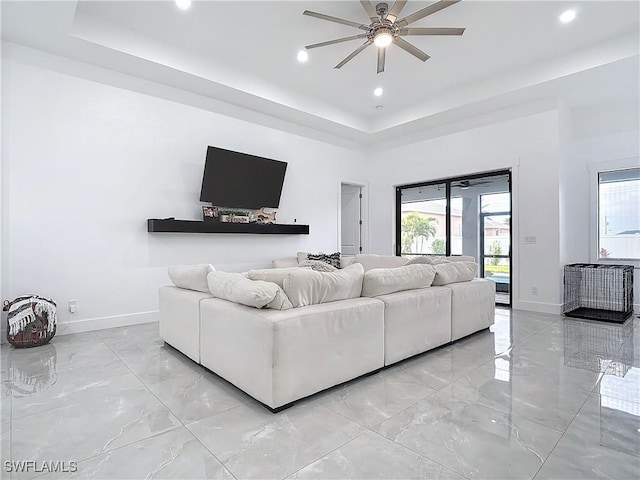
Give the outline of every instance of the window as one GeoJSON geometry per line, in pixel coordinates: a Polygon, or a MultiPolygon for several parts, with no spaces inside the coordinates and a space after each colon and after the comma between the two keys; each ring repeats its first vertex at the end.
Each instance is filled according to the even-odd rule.
{"type": "Polygon", "coordinates": [[[599,260],[640,260],[640,167],[598,172],[598,238],[597,255],[599,260]]]}

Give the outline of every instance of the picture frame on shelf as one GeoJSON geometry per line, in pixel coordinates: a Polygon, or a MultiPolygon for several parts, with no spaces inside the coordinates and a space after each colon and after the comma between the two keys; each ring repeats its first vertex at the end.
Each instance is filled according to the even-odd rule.
{"type": "Polygon", "coordinates": [[[213,221],[217,222],[220,221],[220,216],[218,208],[214,206],[204,206],[202,207],[203,213],[203,220],[206,221],[213,221]]]}

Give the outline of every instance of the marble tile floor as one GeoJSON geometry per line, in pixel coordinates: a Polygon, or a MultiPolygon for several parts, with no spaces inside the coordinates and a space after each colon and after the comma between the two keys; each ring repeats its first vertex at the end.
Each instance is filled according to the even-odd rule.
{"type": "Polygon", "coordinates": [[[201,479],[415,479],[640,479],[640,322],[633,318],[622,325],[567,319],[551,315],[496,308],[496,322],[489,330],[405,361],[372,375],[317,394],[278,414],[272,414],[246,394],[162,343],[156,323],[57,337],[49,345],[20,351],[4,344],[0,349],[0,370],[2,381],[0,436],[1,478],[201,479]],[[32,461],[28,469],[18,467],[20,461],[32,461]],[[73,472],[48,472],[55,467],[73,472]]]}

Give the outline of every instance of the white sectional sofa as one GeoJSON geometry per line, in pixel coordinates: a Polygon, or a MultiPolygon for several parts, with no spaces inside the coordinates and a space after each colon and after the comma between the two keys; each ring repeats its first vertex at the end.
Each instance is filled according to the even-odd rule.
{"type": "MultiPolygon", "coordinates": [[[[178,286],[168,286],[160,288],[160,334],[164,341],[244,391],[275,412],[287,407],[297,400],[453,341],[488,327],[493,323],[495,300],[495,285],[491,280],[475,279],[451,283],[441,286],[428,286],[375,295],[376,290],[389,290],[388,278],[409,272],[415,284],[414,272],[439,267],[401,267],[406,260],[399,257],[357,255],[353,266],[347,267],[348,261],[343,260],[344,272],[362,272],[360,281],[365,285],[363,296],[281,310],[244,305],[206,293],[201,280],[197,286],[177,282],[178,286]]],[[[311,276],[284,272],[287,276],[304,278],[311,276]]],[[[273,262],[280,268],[288,261],[273,262]]]]}

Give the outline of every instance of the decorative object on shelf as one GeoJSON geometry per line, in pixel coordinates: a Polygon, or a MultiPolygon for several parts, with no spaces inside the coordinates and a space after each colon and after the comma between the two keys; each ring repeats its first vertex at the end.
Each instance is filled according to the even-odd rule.
{"type": "Polygon", "coordinates": [[[244,209],[230,208],[222,207],[218,207],[219,211],[220,221],[224,223],[249,223],[248,219],[251,211],[244,209]],[[247,217],[246,221],[240,217],[247,217]]]}
{"type": "Polygon", "coordinates": [[[37,295],[26,295],[15,298],[12,302],[4,301],[3,311],[7,311],[7,338],[9,343],[19,348],[25,348],[38,346],[46,344],[55,336],[57,316],[56,311],[56,305],[54,301],[37,295]]]}
{"type": "Polygon", "coordinates": [[[203,213],[203,219],[206,221],[220,221],[219,211],[217,207],[213,206],[204,206],[202,207],[203,213]]]}
{"type": "Polygon", "coordinates": [[[236,215],[233,214],[229,215],[229,221],[232,223],[250,223],[249,216],[247,215],[236,215]]]}
{"type": "Polygon", "coordinates": [[[631,316],[633,312],[634,288],[634,277],[633,266],[628,265],[595,264],[577,263],[564,266],[564,292],[563,315],[572,317],[621,323],[631,316]]]}
{"type": "Polygon", "coordinates": [[[250,212],[249,218],[251,223],[268,224],[276,224],[276,211],[268,212],[264,211],[266,207],[263,207],[258,210],[254,210],[250,212]]]}

